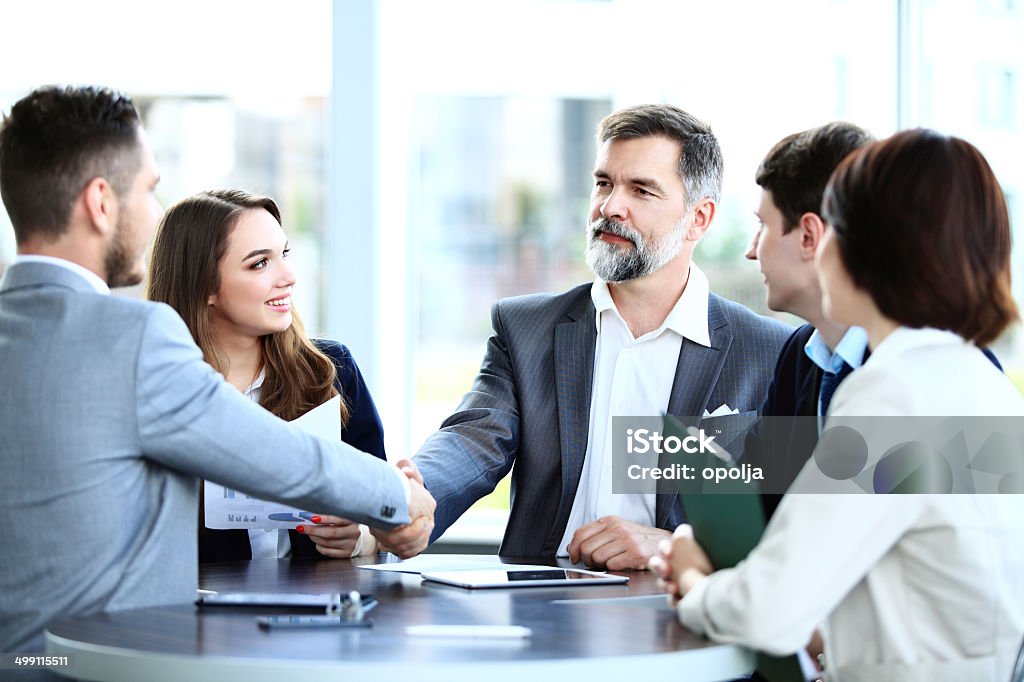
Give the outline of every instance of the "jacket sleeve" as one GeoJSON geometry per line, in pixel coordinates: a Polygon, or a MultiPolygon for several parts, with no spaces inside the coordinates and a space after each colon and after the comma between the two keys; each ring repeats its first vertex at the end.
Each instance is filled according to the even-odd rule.
{"type": "Polygon", "coordinates": [[[500,302],[493,306],[491,315],[494,333],[489,339],[481,368],[470,389],[454,413],[443,422],[439,430],[430,436],[413,459],[423,476],[427,488],[436,499],[435,526],[431,541],[435,540],[477,500],[493,491],[497,483],[511,470],[520,443],[520,424],[516,382],[502,325],[500,302]]]}
{"type": "Polygon", "coordinates": [[[807,644],[813,631],[915,522],[920,508],[912,496],[898,496],[787,494],[758,546],[735,568],[717,571],[684,596],[677,608],[680,621],[687,627],[714,640],[737,643],[776,655],[789,655],[807,644]],[[823,552],[816,538],[843,537],[842,543],[830,543],[823,552]]]}
{"type": "Polygon", "coordinates": [[[182,321],[168,306],[155,306],[146,323],[136,367],[139,438],[146,456],[167,466],[258,497],[342,516],[374,527],[389,528],[410,522],[404,488],[390,465],[344,444],[316,438],[272,415],[234,390],[205,362],[182,321]]]}

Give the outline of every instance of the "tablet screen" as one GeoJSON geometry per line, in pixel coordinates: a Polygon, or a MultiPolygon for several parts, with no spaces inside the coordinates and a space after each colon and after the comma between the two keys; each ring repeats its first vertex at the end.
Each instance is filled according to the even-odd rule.
{"type": "Polygon", "coordinates": [[[551,579],[568,579],[567,572],[561,569],[552,569],[548,570],[524,571],[505,571],[508,581],[540,580],[551,579]]]}

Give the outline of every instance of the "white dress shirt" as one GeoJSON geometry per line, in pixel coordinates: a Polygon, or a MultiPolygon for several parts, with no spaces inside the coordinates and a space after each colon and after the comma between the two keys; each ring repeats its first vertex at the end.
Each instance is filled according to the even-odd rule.
{"type": "Polygon", "coordinates": [[[558,556],[568,556],[567,547],[577,529],[606,515],[615,515],[646,526],[655,526],[655,494],[612,494],[612,416],[660,416],[667,410],[683,338],[710,348],[710,338],[707,319],[709,289],[706,275],[695,265],[691,265],[688,281],[682,295],[659,328],[636,339],[615,307],[607,284],[598,278],[590,290],[596,311],[597,339],[587,447],[579,484],[563,537],[559,546],[558,556]]]}
{"type": "MultiPolygon", "coordinates": [[[[843,680],[1007,680],[1024,630],[1024,495],[935,495],[799,494],[800,487],[824,477],[811,459],[781,503],[758,547],[735,568],[716,572],[683,597],[677,610],[684,625],[719,641],[735,642],[777,654],[790,654],[806,644],[816,624],[825,620],[826,665],[829,676],[843,680]]],[[[868,362],[839,386],[833,401],[832,416],[1024,416],[1024,397],[975,346],[944,330],[899,328],[878,345],[868,362]]]]}

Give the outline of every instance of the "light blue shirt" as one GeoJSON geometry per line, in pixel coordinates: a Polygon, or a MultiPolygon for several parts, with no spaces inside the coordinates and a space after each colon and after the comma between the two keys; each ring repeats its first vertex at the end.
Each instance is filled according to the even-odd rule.
{"type": "MultiPolygon", "coordinates": [[[[866,331],[862,328],[853,326],[849,328],[839,342],[834,350],[828,347],[819,331],[815,329],[805,346],[805,351],[809,359],[823,371],[835,374],[841,369],[844,362],[856,370],[862,365],[868,342],[866,331]]],[[[820,431],[822,416],[822,407],[819,393],[817,410],[820,431]]]]}

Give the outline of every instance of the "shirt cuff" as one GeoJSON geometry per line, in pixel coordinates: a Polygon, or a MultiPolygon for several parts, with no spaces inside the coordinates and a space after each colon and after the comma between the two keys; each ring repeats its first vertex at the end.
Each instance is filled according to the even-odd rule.
{"type": "Polygon", "coordinates": [[[705,592],[710,581],[710,577],[701,581],[690,590],[678,603],[676,607],[677,615],[680,623],[692,631],[699,634],[706,634],[708,629],[704,616],[704,602],[705,592]]]}
{"type": "Polygon", "coordinates": [[[360,524],[359,528],[360,534],[352,554],[353,558],[359,556],[366,556],[375,553],[376,547],[376,540],[370,532],[368,526],[360,524]]]}
{"type": "Polygon", "coordinates": [[[796,653],[804,679],[808,682],[812,682],[823,677],[823,672],[819,670],[817,666],[814,662],[805,648],[800,648],[796,653]]]}

